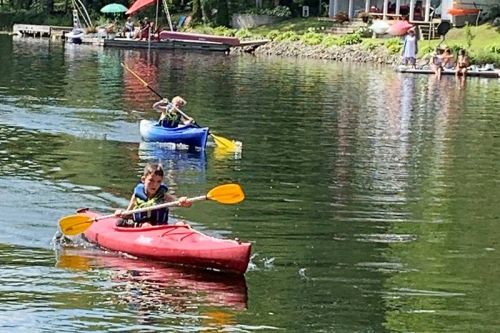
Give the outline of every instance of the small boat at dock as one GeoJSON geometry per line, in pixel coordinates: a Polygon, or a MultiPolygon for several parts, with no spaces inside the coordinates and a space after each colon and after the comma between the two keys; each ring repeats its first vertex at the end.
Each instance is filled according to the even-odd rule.
{"type": "Polygon", "coordinates": [[[159,35],[160,41],[165,40],[190,41],[200,41],[216,43],[224,44],[230,47],[238,46],[240,45],[240,41],[237,37],[223,36],[212,35],[195,33],[186,32],[168,31],[161,31],[159,35]]]}

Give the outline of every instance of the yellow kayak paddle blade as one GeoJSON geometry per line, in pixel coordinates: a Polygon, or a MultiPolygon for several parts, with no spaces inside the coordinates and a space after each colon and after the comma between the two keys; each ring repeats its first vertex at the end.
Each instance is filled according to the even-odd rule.
{"type": "Polygon", "coordinates": [[[59,221],[60,230],[67,236],[74,236],[79,234],[83,232],[91,226],[94,221],[94,219],[82,214],[76,214],[61,218],[59,221]]]}
{"type": "Polygon", "coordinates": [[[207,199],[216,201],[220,203],[227,204],[235,204],[240,202],[244,200],[245,196],[243,190],[239,184],[226,184],[224,185],[220,185],[216,187],[209,191],[207,195],[207,199]]]}
{"type": "Polygon", "coordinates": [[[237,142],[236,142],[220,136],[215,135],[211,133],[210,134],[216,144],[217,145],[224,148],[225,149],[232,151],[240,150],[241,148],[241,143],[239,146],[237,142]]]}

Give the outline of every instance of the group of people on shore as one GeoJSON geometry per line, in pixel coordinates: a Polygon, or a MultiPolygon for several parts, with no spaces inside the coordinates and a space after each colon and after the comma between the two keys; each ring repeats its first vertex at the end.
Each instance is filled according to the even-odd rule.
{"type": "Polygon", "coordinates": [[[464,77],[466,76],[468,68],[470,65],[470,61],[465,49],[460,49],[456,58],[453,54],[450,48],[447,47],[443,50],[438,49],[436,53],[432,58],[431,67],[436,75],[439,77],[441,76],[443,69],[450,70],[455,70],[455,75],[457,76],[461,75],[464,77]]]}
{"type": "Polygon", "coordinates": [[[137,29],[132,19],[132,17],[128,17],[123,28],[122,32],[125,37],[129,38],[138,39],[136,40],[148,39],[149,34],[154,34],[155,30],[153,21],[151,21],[146,17],[139,21],[139,26],[137,29]]]}
{"type": "MultiPolygon", "coordinates": [[[[470,60],[465,49],[460,49],[456,58],[453,54],[450,48],[446,47],[443,49],[436,49],[436,51],[433,55],[430,63],[432,69],[437,76],[440,77],[443,70],[455,70],[456,76],[462,75],[464,77],[466,76],[468,68],[471,65],[470,60]]],[[[416,68],[416,62],[418,51],[418,41],[415,32],[415,28],[410,28],[407,33],[404,39],[402,51],[403,62],[405,65],[409,65],[413,68],[416,68]]]]}

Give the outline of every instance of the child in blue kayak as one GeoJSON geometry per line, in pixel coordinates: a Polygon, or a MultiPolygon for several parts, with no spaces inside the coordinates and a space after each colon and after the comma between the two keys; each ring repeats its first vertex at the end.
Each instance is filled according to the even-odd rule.
{"type": "Polygon", "coordinates": [[[167,99],[163,99],[157,102],[153,105],[153,109],[157,111],[161,112],[159,121],[160,125],[164,127],[173,128],[178,127],[180,123],[187,125],[192,123],[193,119],[182,114],[181,108],[185,106],[187,103],[183,98],[179,96],[175,96],[170,103],[167,99]]]}
{"type": "MultiPolygon", "coordinates": [[[[164,173],[163,167],[159,164],[151,163],[146,165],[140,183],[135,187],[134,192],[130,200],[127,210],[148,207],[177,200],[176,197],[168,193],[168,187],[163,183],[164,173]]],[[[117,226],[128,227],[133,227],[159,225],[163,225],[168,224],[169,209],[167,207],[139,213],[131,215],[123,215],[121,210],[116,210],[115,215],[120,218],[117,223],[117,226]]],[[[191,207],[191,202],[187,201],[187,197],[181,197],[179,206],[184,207],[191,207]]]]}

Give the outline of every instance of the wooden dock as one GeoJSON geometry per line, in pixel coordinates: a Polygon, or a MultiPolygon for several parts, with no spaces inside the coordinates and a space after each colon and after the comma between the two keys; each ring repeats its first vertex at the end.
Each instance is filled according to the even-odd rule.
{"type": "MultiPolygon", "coordinates": [[[[500,78],[500,70],[488,70],[490,71],[482,70],[469,70],[466,75],[472,77],[495,78],[500,78]]],[[[409,68],[402,66],[399,67],[395,70],[400,73],[424,74],[430,74],[435,75],[434,71],[431,69],[415,69],[409,68]]],[[[442,70],[442,75],[455,75],[455,70],[442,70]]]]}
{"type": "Polygon", "coordinates": [[[138,40],[123,38],[116,38],[112,39],[103,39],[103,46],[106,47],[135,48],[168,49],[176,49],[219,52],[229,53],[230,49],[234,47],[257,47],[266,44],[270,40],[246,41],[240,42],[240,45],[233,46],[229,44],[202,40],[167,39],[158,41],[154,40],[149,41],[145,40],[138,40]]]}
{"type": "MultiPolygon", "coordinates": [[[[114,47],[131,49],[135,48],[146,49],[175,49],[220,52],[229,53],[232,45],[226,43],[216,42],[205,40],[179,39],[151,40],[137,40],[125,38],[107,38],[107,36],[100,36],[96,33],[91,35],[85,35],[82,39],[82,43],[87,44],[106,47],[114,47]]],[[[72,31],[73,27],[66,27],[42,25],[22,24],[14,24],[12,33],[23,36],[42,37],[47,37],[55,39],[64,39],[66,34],[72,31]]],[[[235,47],[251,47],[255,48],[269,42],[269,40],[257,40],[255,41],[243,41],[235,47]]]]}
{"type": "Polygon", "coordinates": [[[266,44],[270,42],[270,40],[266,39],[263,39],[259,40],[253,40],[241,41],[239,45],[236,45],[240,47],[255,46],[255,47],[260,46],[266,44]]]}
{"type": "Polygon", "coordinates": [[[180,49],[189,50],[206,51],[229,52],[230,46],[231,45],[206,41],[184,40],[163,40],[159,41],[153,40],[149,41],[145,40],[138,40],[123,38],[116,38],[112,39],[103,39],[103,46],[106,47],[133,48],[140,48],[145,49],[149,48],[154,49],[180,49]]]}
{"type": "Polygon", "coordinates": [[[14,24],[13,29],[13,33],[24,36],[40,37],[63,38],[66,33],[70,32],[74,28],[70,27],[53,26],[43,25],[21,24],[14,24]]]}

